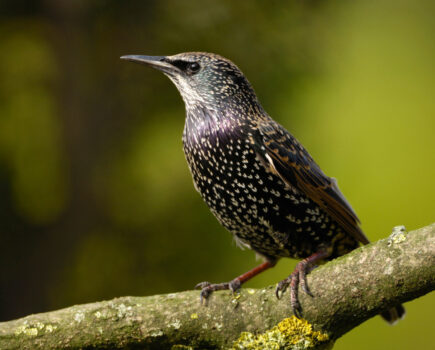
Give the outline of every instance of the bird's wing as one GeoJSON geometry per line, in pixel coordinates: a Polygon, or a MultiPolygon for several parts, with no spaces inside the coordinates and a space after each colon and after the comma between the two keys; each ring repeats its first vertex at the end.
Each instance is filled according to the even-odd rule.
{"type": "Polygon", "coordinates": [[[325,175],[309,154],[300,143],[279,124],[269,119],[258,124],[258,132],[255,136],[255,143],[257,146],[257,152],[264,160],[269,165],[269,169],[281,178],[289,187],[294,187],[316,203],[328,214],[348,233],[352,235],[355,239],[364,244],[370,243],[369,241],[359,226],[359,220],[356,214],[351,207],[338,188],[336,180],[325,175]]]}

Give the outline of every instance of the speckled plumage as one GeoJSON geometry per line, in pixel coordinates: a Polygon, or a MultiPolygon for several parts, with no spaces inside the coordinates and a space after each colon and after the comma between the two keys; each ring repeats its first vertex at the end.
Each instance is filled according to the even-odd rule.
{"type": "MultiPolygon", "coordinates": [[[[312,200],[291,183],[287,183],[273,170],[264,146],[257,142],[261,137],[258,124],[248,120],[244,120],[231,127],[222,126],[228,119],[224,121],[208,122],[206,127],[199,129],[189,127],[191,122],[187,121],[183,139],[185,154],[197,189],[215,216],[234,236],[239,243],[272,260],[281,257],[304,258],[316,252],[321,244],[334,247],[338,256],[359,246],[357,241],[344,235],[341,227],[312,200]],[[337,253],[340,245],[341,251],[337,253]]],[[[283,131],[282,127],[270,120],[264,123],[271,123],[277,132],[282,131],[284,137],[299,148],[297,141],[283,131]]],[[[191,117],[196,111],[188,111],[188,121],[191,117]]]]}
{"type": "MultiPolygon", "coordinates": [[[[343,254],[357,247],[359,242],[354,238],[344,234],[343,229],[312,199],[298,187],[297,181],[293,181],[277,173],[275,164],[272,158],[274,149],[283,154],[276,154],[281,159],[295,155],[295,166],[313,167],[319,180],[332,188],[334,182],[325,176],[299,142],[280,125],[271,119],[261,106],[250,84],[235,65],[222,57],[194,53],[185,55],[177,55],[174,60],[200,61],[203,67],[209,64],[214,67],[207,75],[207,94],[203,96],[191,92],[191,87],[180,82],[179,78],[171,78],[180,90],[186,105],[186,121],[183,136],[184,152],[192,174],[195,186],[217,219],[232,233],[239,244],[250,248],[271,261],[281,257],[304,258],[318,251],[320,245],[334,247],[334,253],[331,257],[343,254]]],[[[345,207],[354,221],[352,224],[357,227],[356,217],[349,207],[345,207]]],[[[356,230],[366,243],[366,239],[358,228],[356,230]]]]}
{"type": "MultiPolygon", "coordinates": [[[[282,126],[273,120],[263,109],[253,89],[238,67],[228,60],[215,54],[193,52],[169,56],[126,56],[127,59],[147,64],[163,71],[174,83],[180,92],[186,107],[186,120],[183,135],[183,148],[193,179],[195,187],[221,224],[231,232],[239,245],[248,247],[266,259],[265,263],[228,283],[217,284],[203,283],[199,285],[205,298],[213,291],[223,289],[236,289],[244,282],[260,272],[274,265],[278,259],[284,257],[304,259],[290,276],[279,284],[276,292],[283,292],[290,284],[293,309],[298,312],[297,290],[298,284],[309,294],[304,275],[314,263],[335,258],[369,242],[359,227],[358,218],[339,190],[335,180],[326,176],[301,144],[282,126]]],[[[383,315],[393,321],[401,315],[403,310],[397,309],[396,314],[383,315]]]]}

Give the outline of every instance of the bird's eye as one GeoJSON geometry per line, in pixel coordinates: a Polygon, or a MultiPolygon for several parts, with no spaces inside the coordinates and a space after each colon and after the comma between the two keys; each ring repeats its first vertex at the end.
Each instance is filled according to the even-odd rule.
{"type": "Polygon", "coordinates": [[[200,70],[200,66],[199,63],[195,62],[191,62],[193,63],[189,63],[187,67],[187,71],[191,74],[195,74],[196,73],[200,70]]]}

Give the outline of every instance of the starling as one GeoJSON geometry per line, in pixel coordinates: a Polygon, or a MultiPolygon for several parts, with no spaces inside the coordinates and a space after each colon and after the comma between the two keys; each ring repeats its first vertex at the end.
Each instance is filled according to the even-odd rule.
{"type": "MultiPolygon", "coordinates": [[[[205,299],[214,291],[227,289],[235,291],[245,282],[261,272],[274,266],[281,257],[301,259],[293,273],[277,285],[276,293],[278,297],[290,286],[290,303],[295,314],[300,315],[301,309],[298,299],[298,287],[311,296],[306,280],[306,275],[316,263],[322,263],[347,253],[369,241],[359,226],[359,219],[340,191],[335,180],[325,175],[307,151],[286,129],[271,118],[262,107],[251,85],[237,66],[226,58],[211,53],[191,52],[168,56],[151,56],[131,55],[120,58],[150,66],[163,72],[177,87],[184,101],[186,109],[185,126],[182,139],[184,152],[193,178],[194,185],[218,221],[231,233],[239,246],[250,248],[265,260],[262,264],[227,283],[212,284],[208,282],[201,282],[197,287],[201,288],[201,301],[205,299]]],[[[385,311],[381,315],[391,324],[403,316],[404,309],[401,305],[385,311]]]]}

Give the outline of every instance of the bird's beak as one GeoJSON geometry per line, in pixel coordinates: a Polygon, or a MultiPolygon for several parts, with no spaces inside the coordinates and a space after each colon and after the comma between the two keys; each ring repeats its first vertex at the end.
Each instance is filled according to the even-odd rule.
{"type": "Polygon", "coordinates": [[[180,70],[175,66],[165,60],[167,56],[155,56],[135,55],[126,55],[120,57],[121,59],[147,65],[159,70],[163,72],[169,74],[173,74],[180,70]]]}

